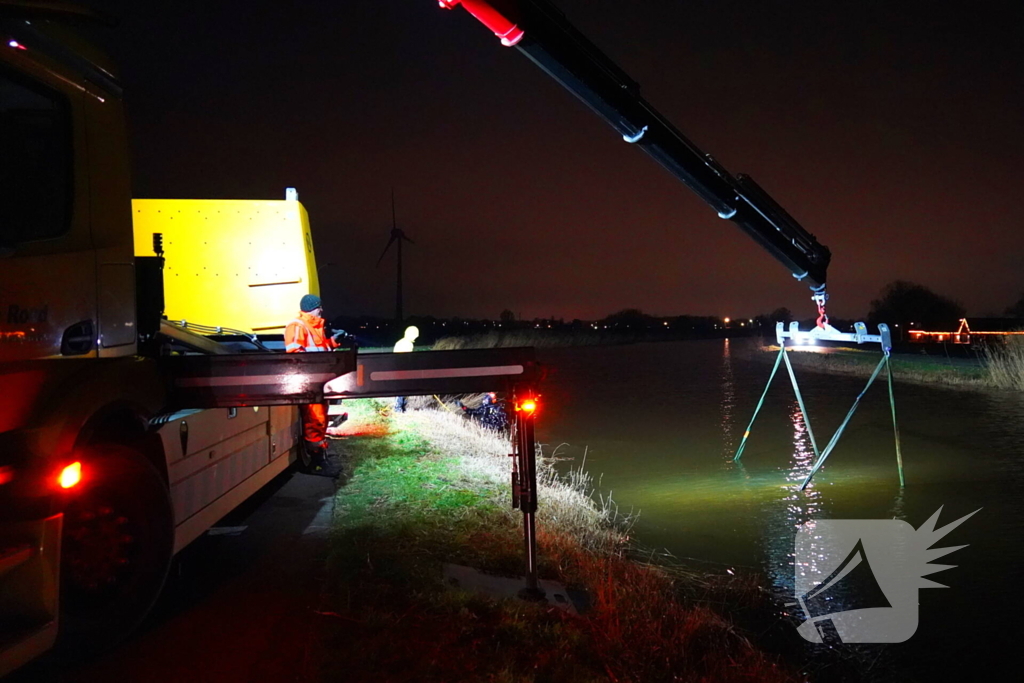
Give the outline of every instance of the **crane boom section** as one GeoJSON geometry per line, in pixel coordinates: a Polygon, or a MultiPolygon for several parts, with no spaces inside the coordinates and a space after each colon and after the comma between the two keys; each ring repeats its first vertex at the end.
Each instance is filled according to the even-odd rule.
{"type": "Polygon", "coordinates": [[[687,138],[641,96],[638,84],[581,33],[548,0],[439,0],[441,7],[453,9],[460,4],[495,33],[505,46],[514,47],[587,105],[630,143],[636,144],[714,209],[720,217],[731,220],[801,280],[816,290],[823,289],[831,255],[829,250],[787,213],[747,175],[734,176],[687,138]]]}

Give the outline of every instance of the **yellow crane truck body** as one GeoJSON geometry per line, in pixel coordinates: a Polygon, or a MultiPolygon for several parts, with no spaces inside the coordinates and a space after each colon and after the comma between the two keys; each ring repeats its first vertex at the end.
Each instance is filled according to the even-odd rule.
{"type": "Polygon", "coordinates": [[[152,256],[154,234],[161,235],[165,254],[164,277],[165,315],[172,321],[179,320],[251,332],[283,332],[286,324],[297,313],[297,302],[306,293],[320,294],[308,215],[299,201],[160,199],[133,199],[132,204],[135,255],[152,256]]]}

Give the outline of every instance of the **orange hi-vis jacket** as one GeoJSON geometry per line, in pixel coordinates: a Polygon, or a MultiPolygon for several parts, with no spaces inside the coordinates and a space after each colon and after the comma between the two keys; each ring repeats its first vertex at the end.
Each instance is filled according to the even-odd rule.
{"type": "Polygon", "coordinates": [[[338,343],[325,335],[324,318],[305,312],[300,312],[297,318],[289,322],[285,331],[285,349],[287,353],[329,351],[339,347],[338,343]]]}

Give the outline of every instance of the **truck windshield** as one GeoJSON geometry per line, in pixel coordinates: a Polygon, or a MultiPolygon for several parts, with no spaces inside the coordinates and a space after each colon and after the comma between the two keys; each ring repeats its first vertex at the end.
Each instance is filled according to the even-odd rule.
{"type": "Polygon", "coordinates": [[[61,94],[6,70],[0,70],[0,244],[9,245],[58,237],[69,229],[72,167],[72,153],[70,109],[67,99],[61,94]]]}

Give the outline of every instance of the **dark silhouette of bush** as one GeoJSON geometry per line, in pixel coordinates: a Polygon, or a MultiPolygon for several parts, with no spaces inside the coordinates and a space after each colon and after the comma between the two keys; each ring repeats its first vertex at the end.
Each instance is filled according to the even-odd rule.
{"type": "Polygon", "coordinates": [[[955,329],[959,321],[965,314],[965,310],[959,302],[938,294],[923,285],[901,280],[897,280],[886,285],[881,292],[879,298],[872,301],[868,319],[869,325],[876,325],[881,322],[893,325],[909,326],[913,322],[915,327],[937,330],[955,329]]]}
{"type": "Polygon", "coordinates": [[[645,330],[656,326],[657,322],[654,317],[644,313],[638,309],[624,309],[610,315],[598,322],[599,325],[606,326],[610,329],[627,330],[634,331],[645,330]]]}

